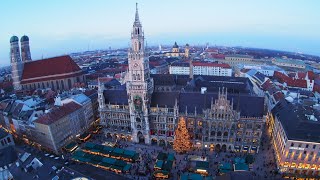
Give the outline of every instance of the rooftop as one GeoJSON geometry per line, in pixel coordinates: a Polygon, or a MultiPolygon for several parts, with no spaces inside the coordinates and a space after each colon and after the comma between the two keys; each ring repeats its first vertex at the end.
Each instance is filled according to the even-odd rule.
{"type": "Polygon", "coordinates": [[[4,129],[0,128],[0,139],[1,139],[7,136],[8,134],[4,129]]]}
{"type": "Polygon", "coordinates": [[[45,114],[41,116],[35,121],[33,122],[46,125],[49,125],[64,117],[81,108],[82,106],[74,102],[70,102],[70,103],[65,104],[62,106],[58,107],[54,107],[50,112],[45,114]]]}
{"type": "Polygon", "coordinates": [[[229,64],[221,63],[204,62],[202,62],[194,61],[193,64],[193,66],[203,66],[214,67],[227,68],[231,68],[229,64]]]}
{"type": "Polygon", "coordinates": [[[227,55],[224,57],[229,57],[242,58],[253,58],[253,56],[247,55],[236,54],[232,55],[227,55]]]}
{"type": "Polygon", "coordinates": [[[13,147],[14,146],[9,146],[5,148],[0,150],[0,159],[1,159],[0,163],[0,167],[3,167],[8,165],[16,161],[18,157],[17,154],[17,153],[13,147]]]}
{"type": "Polygon", "coordinates": [[[283,98],[272,110],[273,116],[278,118],[282,125],[284,129],[289,140],[295,140],[311,142],[315,142],[320,143],[320,112],[317,110],[309,106],[304,106],[301,104],[294,104],[290,103],[283,98]]]}
{"type": "Polygon", "coordinates": [[[67,55],[68,56],[62,56],[45,59],[34,61],[27,62],[24,64],[24,68],[22,76],[22,81],[34,78],[39,78],[47,76],[58,75],[62,75],[81,71],[80,67],[73,61],[71,57],[67,55]]]}
{"type": "Polygon", "coordinates": [[[301,65],[305,65],[303,66],[307,65],[302,61],[301,60],[289,59],[276,58],[275,61],[275,62],[282,63],[294,64],[301,65]]]}

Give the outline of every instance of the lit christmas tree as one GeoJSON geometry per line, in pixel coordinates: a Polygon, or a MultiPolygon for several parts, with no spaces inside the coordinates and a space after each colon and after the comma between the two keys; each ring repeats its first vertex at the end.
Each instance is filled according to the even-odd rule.
{"type": "Polygon", "coordinates": [[[175,131],[175,136],[173,145],[173,149],[179,153],[186,152],[192,149],[192,143],[190,139],[190,136],[186,127],[186,122],[184,118],[182,117],[180,117],[180,118],[177,129],[175,131]]]}

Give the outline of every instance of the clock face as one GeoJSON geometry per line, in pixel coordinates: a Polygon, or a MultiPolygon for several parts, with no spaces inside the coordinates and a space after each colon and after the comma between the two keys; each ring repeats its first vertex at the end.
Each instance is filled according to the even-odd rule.
{"type": "Polygon", "coordinates": [[[138,67],[138,63],[136,63],[135,62],[134,67],[138,67]]]}

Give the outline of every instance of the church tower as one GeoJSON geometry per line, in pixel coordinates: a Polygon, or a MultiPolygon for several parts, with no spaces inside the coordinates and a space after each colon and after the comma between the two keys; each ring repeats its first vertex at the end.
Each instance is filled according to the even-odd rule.
{"type": "Polygon", "coordinates": [[[184,54],[185,58],[189,58],[190,53],[189,52],[190,48],[188,42],[185,47],[185,56],[184,54]]]}
{"type": "Polygon", "coordinates": [[[23,62],[31,61],[31,56],[29,44],[29,40],[28,36],[24,35],[25,36],[22,36],[20,40],[21,44],[21,57],[23,62]]]}
{"type": "Polygon", "coordinates": [[[19,45],[19,38],[16,36],[12,36],[10,40],[10,46],[11,44],[10,53],[11,65],[12,71],[12,75],[14,90],[21,90],[22,88],[20,83],[22,75],[23,67],[23,62],[21,61],[19,45]]]}
{"type": "Polygon", "coordinates": [[[151,96],[153,92],[153,79],[150,78],[149,59],[145,58],[144,35],[139,17],[137,3],[136,8],[135,20],[133,24],[133,28],[131,34],[131,47],[128,53],[128,66],[129,64],[128,79],[126,85],[128,97],[128,102],[130,110],[130,116],[132,132],[132,141],[135,142],[150,144],[151,140],[150,140],[149,117],[150,102],[151,96]]]}

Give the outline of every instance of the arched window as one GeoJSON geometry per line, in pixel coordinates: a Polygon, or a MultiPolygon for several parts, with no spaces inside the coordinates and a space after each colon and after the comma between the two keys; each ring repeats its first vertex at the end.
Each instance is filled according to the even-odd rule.
{"type": "Polygon", "coordinates": [[[217,136],[221,136],[223,134],[219,131],[218,130],[217,136]]]}
{"type": "Polygon", "coordinates": [[[62,79],[61,82],[61,89],[64,90],[65,88],[64,87],[64,83],[62,79]]]}
{"type": "Polygon", "coordinates": [[[49,82],[47,80],[47,87],[46,85],[47,89],[49,86],[49,82]]]}
{"type": "Polygon", "coordinates": [[[70,79],[68,79],[68,86],[70,90],[72,88],[72,84],[70,79]]]}
{"type": "Polygon", "coordinates": [[[136,76],[137,75],[133,74],[133,80],[136,80],[136,76]]]}
{"type": "Polygon", "coordinates": [[[138,27],[137,29],[137,33],[139,36],[140,32],[140,29],[138,27]]]}
{"type": "Polygon", "coordinates": [[[40,88],[40,83],[38,83],[38,88],[40,88]]]}
{"type": "Polygon", "coordinates": [[[52,80],[51,82],[51,86],[52,90],[56,89],[54,88],[54,84],[52,80]]]}
{"type": "Polygon", "coordinates": [[[211,131],[210,135],[213,136],[215,136],[215,131],[211,131]]]}
{"type": "Polygon", "coordinates": [[[45,87],[44,82],[42,82],[42,87],[44,90],[45,87]]]}
{"type": "Polygon", "coordinates": [[[136,122],[140,123],[141,121],[141,119],[140,118],[136,118],[136,122]]]}
{"type": "Polygon", "coordinates": [[[59,83],[60,82],[56,81],[56,88],[58,91],[59,87],[59,83]]]}
{"type": "Polygon", "coordinates": [[[224,132],[223,136],[226,137],[228,136],[228,132],[224,132]]]}
{"type": "Polygon", "coordinates": [[[140,74],[137,74],[137,80],[140,80],[140,74]]]}
{"type": "Polygon", "coordinates": [[[141,42],[139,42],[139,49],[137,50],[141,50],[141,42]]]}

